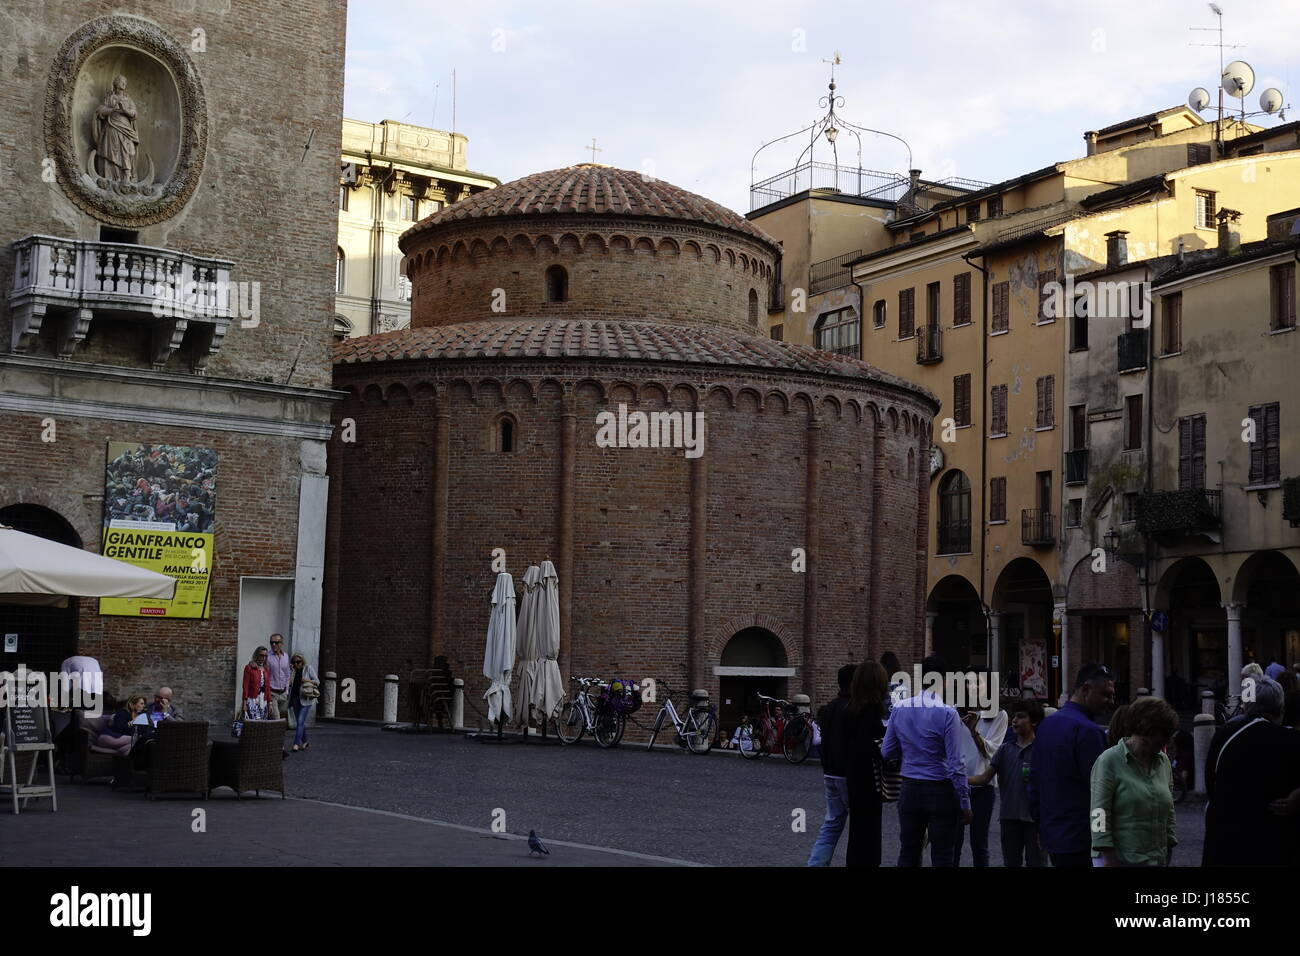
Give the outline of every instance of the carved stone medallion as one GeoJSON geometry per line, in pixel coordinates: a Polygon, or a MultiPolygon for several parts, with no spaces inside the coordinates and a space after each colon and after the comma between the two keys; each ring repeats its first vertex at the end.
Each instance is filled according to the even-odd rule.
{"type": "Polygon", "coordinates": [[[59,184],[78,207],[103,222],[132,228],[159,222],[177,214],[194,191],[202,168],[207,140],[207,115],[204,91],[194,64],[182,46],[153,22],[135,16],[117,15],[92,20],[70,35],[56,55],[47,87],[45,117],[47,150],[55,162],[59,184]]]}

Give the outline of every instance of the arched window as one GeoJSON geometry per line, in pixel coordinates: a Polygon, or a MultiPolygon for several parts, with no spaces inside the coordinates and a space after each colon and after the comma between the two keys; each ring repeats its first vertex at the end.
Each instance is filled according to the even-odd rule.
{"type": "Polygon", "coordinates": [[[824,314],[818,319],[815,327],[817,347],[822,350],[855,358],[861,358],[860,339],[860,323],[854,309],[846,308],[824,314]]]}
{"type": "Polygon", "coordinates": [[[759,301],[757,291],[750,289],[748,299],[748,316],[751,326],[757,327],[759,322],[759,301]]]}
{"type": "Polygon", "coordinates": [[[953,468],[940,480],[939,493],[938,554],[964,553],[971,551],[971,506],[970,483],[964,472],[953,468]]]}
{"type": "Polygon", "coordinates": [[[517,422],[511,414],[502,414],[495,419],[492,426],[491,445],[493,452],[512,453],[518,449],[518,431],[517,422]]]}
{"type": "Polygon", "coordinates": [[[336,263],[336,293],[345,293],[345,280],[346,258],[344,251],[341,247],[337,248],[336,263]]]}
{"type": "Polygon", "coordinates": [[[568,278],[566,270],[561,265],[552,265],[545,272],[546,292],[546,301],[551,302],[564,302],[568,300],[568,278]]]}

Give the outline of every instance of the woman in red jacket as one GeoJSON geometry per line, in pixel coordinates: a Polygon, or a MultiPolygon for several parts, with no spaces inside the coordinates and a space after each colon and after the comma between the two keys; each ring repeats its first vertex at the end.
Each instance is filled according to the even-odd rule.
{"type": "Polygon", "coordinates": [[[243,720],[268,720],[268,713],[272,696],[267,669],[268,650],[267,646],[258,646],[255,651],[251,662],[244,667],[242,683],[242,710],[243,720]]]}

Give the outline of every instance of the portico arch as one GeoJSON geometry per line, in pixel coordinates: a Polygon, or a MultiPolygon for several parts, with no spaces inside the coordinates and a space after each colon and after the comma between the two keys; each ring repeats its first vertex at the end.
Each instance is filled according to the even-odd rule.
{"type": "MultiPolygon", "coordinates": [[[[25,664],[29,670],[57,671],[61,662],[77,652],[79,598],[70,597],[66,607],[47,607],[0,603],[0,633],[18,635],[18,653],[0,655],[0,670],[13,670],[19,662],[25,664]]],[[[84,547],[81,538],[70,522],[57,512],[40,505],[25,503],[0,508],[0,523],[26,533],[78,548],[84,547]]]]}

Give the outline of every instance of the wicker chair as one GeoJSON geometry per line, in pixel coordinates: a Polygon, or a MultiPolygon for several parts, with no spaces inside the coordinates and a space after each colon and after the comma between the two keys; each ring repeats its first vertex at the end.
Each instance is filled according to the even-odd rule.
{"type": "Polygon", "coordinates": [[[96,747],[94,742],[112,720],[112,712],[98,717],[81,719],[74,736],[73,747],[66,760],[66,765],[70,778],[80,776],[85,780],[115,776],[114,760],[116,752],[96,747]]]}
{"type": "Polygon", "coordinates": [[[214,747],[208,793],[222,786],[233,788],[238,799],[243,792],[254,790],[260,796],[260,789],[277,790],[284,798],[283,764],[284,737],[287,727],[287,719],[272,721],[245,721],[238,743],[214,747]]]}
{"type": "Polygon", "coordinates": [[[192,721],[166,720],[158,725],[154,739],[150,744],[148,783],[146,793],[151,798],[160,793],[198,793],[206,796],[209,791],[209,770],[211,742],[208,738],[209,726],[206,721],[192,721]]]}

